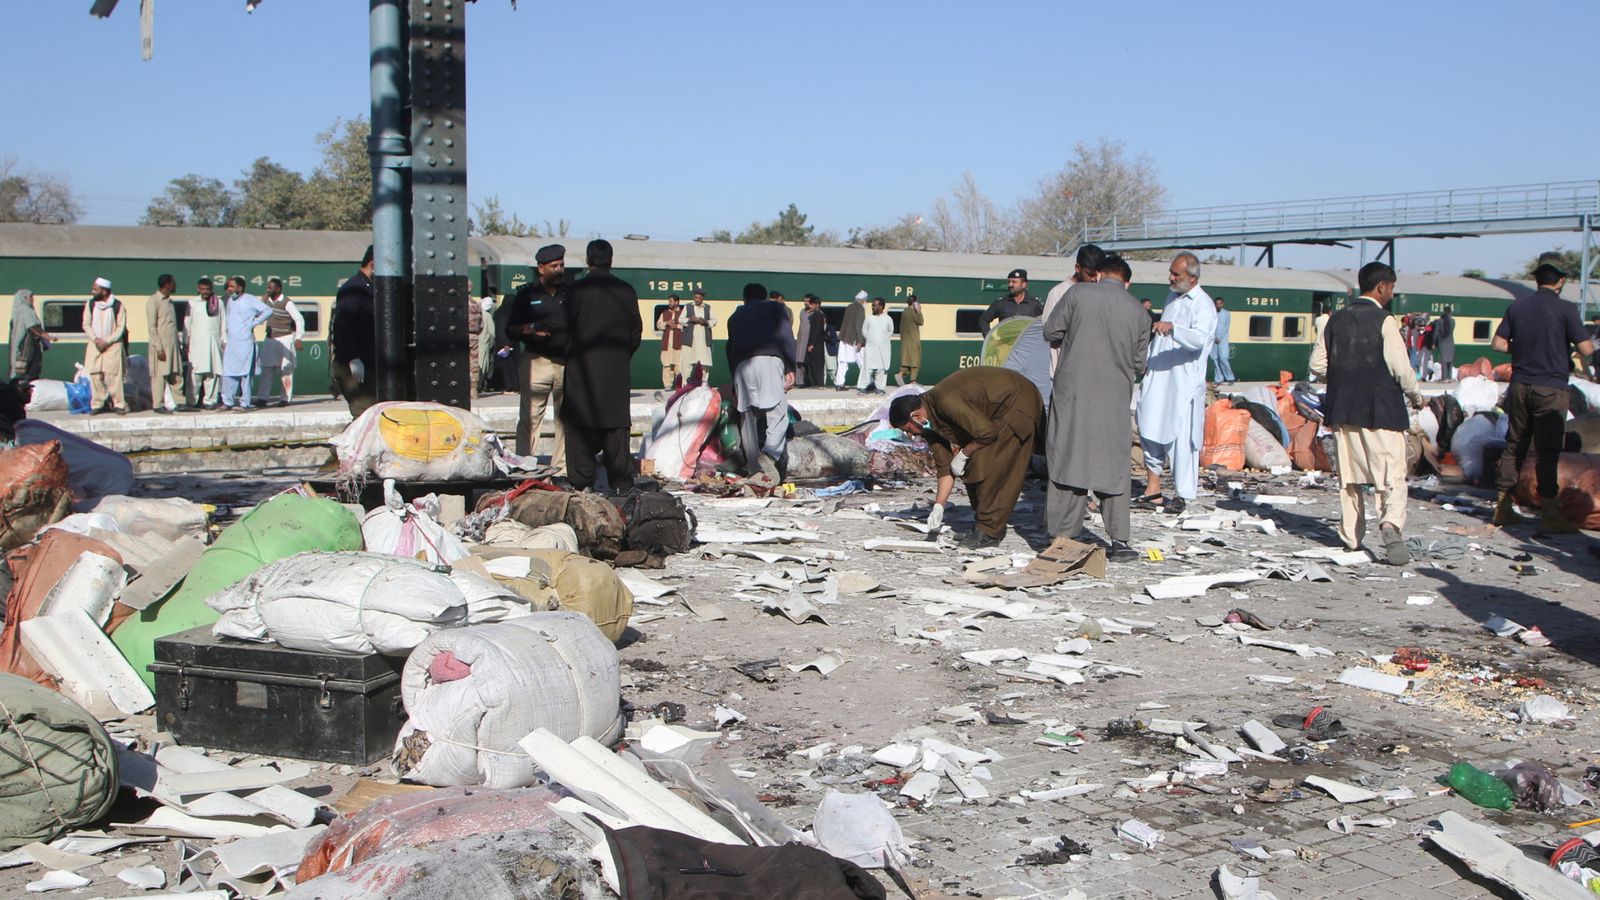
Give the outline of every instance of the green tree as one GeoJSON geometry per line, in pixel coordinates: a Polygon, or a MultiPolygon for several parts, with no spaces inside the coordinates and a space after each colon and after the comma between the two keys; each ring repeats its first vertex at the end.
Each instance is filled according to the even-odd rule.
{"type": "Polygon", "coordinates": [[[191,173],[172,180],[162,194],[151,201],[140,223],[146,225],[173,225],[195,227],[231,227],[235,225],[237,214],[237,198],[221,180],[191,173]]]}
{"type": "Polygon", "coordinates": [[[513,213],[508,217],[502,209],[498,195],[492,195],[480,204],[473,204],[473,217],[469,222],[469,232],[474,234],[491,235],[505,235],[517,237],[538,236],[537,231],[524,223],[513,213]]]}
{"type": "Polygon", "coordinates": [[[1016,231],[1010,247],[1011,252],[1033,254],[1074,248],[1085,225],[1135,224],[1160,210],[1167,194],[1156,173],[1153,161],[1145,154],[1129,159],[1121,142],[1102,138],[1097,144],[1077,143],[1073,157],[1062,170],[1041,180],[1035,195],[1019,203],[1016,231]]]}
{"type": "Polygon", "coordinates": [[[304,176],[261,156],[234,183],[237,200],[236,224],[240,227],[255,228],[271,226],[287,229],[303,229],[316,227],[317,221],[312,209],[312,201],[304,176]]]}
{"type": "MultiPolygon", "coordinates": [[[[1582,255],[1580,250],[1558,247],[1552,250],[1543,252],[1525,264],[1521,272],[1512,277],[1523,279],[1531,279],[1535,268],[1542,263],[1551,263],[1563,271],[1572,280],[1579,280],[1581,273],[1582,255]]],[[[1591,266],[1596,261],[1591,258],[1591,266]]]]}
{"type": "Polygon", "coordinates": [[[894,249],[899,250],[922,249],[940,249],[939,234],[931,227],[925,224],[922,216],[917,213],[907,213],[890,225],[851,229],[848,240],[851,245],[874,249],[894,249]]]}
{"type": "Polygon", "coordinates": [[[1486,277],[1485,270],[1478,268],[1466,268],[1461,273],[1461,277],[1482,279],[1486,277]]]}
{"type": "Polygon", "coordinates": [[[80,217],[83,210],[67,181],[61,176],[23,168],[12,158],[0,159],[0,222],[47,224],[70,224],[80,217]]]}
{"type": "Polygon", "coordinates": [[[710,237],[713,242],[724,243],[734,243],[734,237],[729,229],[717,229],[712,231],[710,237]]]}
{"type": "Polygon", "coordinates": [[[781,211],[775,219],[765,224],[754,222],[732,240],[736,243],[747,244],[783,244],[812,245],[815,227],[806,224],[807,216],[799,211],[795,203],[790,203],[786,210],[781,211]]]}
{"type": "Polygon", "coordinates": [[[371,203],[372,180],[367,148],[370,124],[363,116],[347,120],[339,119],[315,138],[322,153],[322,161],[307,182],[314,227],[327,230],[358,231],[370,228],[372,216],[371,203]]]}

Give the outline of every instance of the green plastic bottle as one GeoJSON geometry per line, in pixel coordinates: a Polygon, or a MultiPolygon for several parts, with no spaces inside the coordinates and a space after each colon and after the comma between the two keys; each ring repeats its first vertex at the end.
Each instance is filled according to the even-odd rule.
{"type": "Polygon", "coordinates": [[[1458,762],[1451,767],[1448,777],[1449,784],[1456,793],[1480,807],[1508,810],[1513,807],[1515,798],[1511,788],[1502,780],[1467,763],[1458,762]]]}

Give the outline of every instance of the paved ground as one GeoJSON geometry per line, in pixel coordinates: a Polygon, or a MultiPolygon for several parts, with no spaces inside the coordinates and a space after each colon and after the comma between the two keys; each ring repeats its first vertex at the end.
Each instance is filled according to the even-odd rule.
{"type": "MultiPolygon", "coordinates": [[[[861,573],[881,586],[822,607],[827,623],[796,624],[761,609],[760,600],[786,597],[750,584],[758,576],[780,579],[797,563],[725,556],[712,547],[672,557],[656,578],[679,589],[662,607],[640,606],[625,648],[626,701],[641,709],[666,701],[685,704],[688,724],[714,730],[713,706],[723,704],[747,716],[710,749],[796,827],[806,827],[828,787],[858,792],[896,772],[858,760],[902,736],[931,736],[988,755],[986,799],[963,801],[948,779],[929,804],[894,810],[918,859],[910,870],[934,896],[1065,897],[1075,888],[1090,897],[1217,896],[1212,877],[1219,864],[1258,874],[1277,897],[1422,898],[1496,896],[1495,888],[1431,848],[1418,834],[1446,809],[1506,830],[1506,839],[1530,846],[1566,836],[1563,823],[1598,816],[1591,804],[1556,813],[1488,812],[1440,791],[1437,780],[1456,759],[1493,769],[1513,757],[1541,761],[1574,786],[1600,757],[1594,673],[1600,658],[1600,563],[1593,534],[1550,539],[1486,529],[1486,497],[1413,491],[1409,533],[1430,537],[1463,534],[1475,545],[1462,559],[1392,568],[1374,563],[1330,568],[1330,583],[1260,581],[1183,600],[1149,601],[1142,587],[1167,576],[1233,570],[1336,544],[1330,525],[1337,508],[1331,488],[1299,488],[1297,476],[1232,477],[1249,490],[1295,495],[1296,506],[1257,506],[1227,497],[1227,484],[1207,484],[1200,506],[1271,518],[1278,534],[1178,532],[1151,512],[1135,513],[1134,538],[1161,548],[1165,561],[1112,566],[1107,576],[1014,596],[1035,606],[1033,618],[956,621],[916,595],[923,588],[978,592],[959,578],[971,554],[867,552],[864,539],[917,537],[863,510],[896,511],[927,501],[931,484],[846,496],[824,508],[811,499],[754,510],[738,501],[691,500],[702,529],[756,530],[780,523],[811,531],[819,541],[758,548],[801,555],[838,550],[833,573],[861,573]],[[1127,717],[1204,721],[1213,740],[1243,746],[1234,729],[1244,721],[1305,712],[1327,705],[1352,735],[1327,745],[1309,744],[1284,727],[1275,729],[1291,746],[1306,746],[1305,762],[1231,764],[1227,775],[1135,792],[1122,781],[1175,770],[1188,759],[1172,737],[1145,731],[1113,736],[1106,725],[1127,717]],[[1026,660],[986,667],[961,659],[963,651],[1017,648],[1033,655],[1053,653],[1083,617],[1147,622],[1092,646],[1083,684],[1036,683],[1002,672],[1027,667],[1026,660]],[[1347,666],[1397,670],[1378,662],[1402,646],[1423,647],[1435,662],[1401,698],[1336,684],[1347,666]],[[1333,655],[1308,657],[1240,642],[1236,633],[1200,624],[1237,607],[1273,626],[1246,636],[1327,648],[1333,655]],[[735,663],[769,657],[796,664],[838,648],[849,661],[828,676],[777,668],[765,684],[732,670],[735,663]],[[1416,799],[1342,805],[1302,781],[1313,774],[1375,789],[1410,788],[1416,799]],[[1511,716],[1522,699],[1540,691],[1562,698],[1578,718],[1568,727],[1522,725],[1511,716]],[[1555,645],[1541,649],[1489,634],[1478,624],[1495,613],[1544,631],[1555,645]],[[1116,826],[1132,818],[1162,831],[1166,839],[1148,851],[1117,839],[1116,826]],[[1089,852],[1051,866],[1018,862],[1066,836],[1089,852]],[[1326,822],[1339,816],[1392,816],[1398,824],[1340,836],[1326,822]],[[1076,783],[1105,785],[1060,801],[1028,800],[1022,794],[1076,783]],[[1055,751],[1034,742],[1047,730],[1082,735],[1081,747],[1055,751]],[[718,606],[725,619],[702,621],[683,602],[718,606]],[[1253,860],[1229,843],[1254,840],[1270,858],[1253,860]],[[1285,791],[1264,798],[1262,786],[1280,778],[1285,791]],[[929,629],[945,632],[942,642],[914,635],[929,629]],[[953,722],[966,704],[978,721],[953,722]],[[1516,687],[1518,679],[1543,679],[1542,688],[1516,687]],[[1510,557],[1531,554],[1526,575],[1510,557]],[[989,725],[984,712],[1021,723],[989,725]],[[1262,682],[1260,675],[1293,678],[1290,684],[1262,682]]],[[[231,477],[144,476],[147,492],[248,505],[306,472],[280,471],[231,477]]],[[[1042,498],[1031,484],[1004,553],[1025,555],[1041,544],[1042,498]]],[[[334,797],[350,784],[349,773],[324,769],[315,778],[334,797]]],[[[18,892],[32,869],[0,873],[0,892],[18,892]]],[[[87,896],[123,895],[121,883],[98,877],[87,896]]],[[[175,871],[174,852],[156,850],[157,864],[175,871]]],[[[951,523],[962,527],[971,515],[958,507],[951,523]]]]}

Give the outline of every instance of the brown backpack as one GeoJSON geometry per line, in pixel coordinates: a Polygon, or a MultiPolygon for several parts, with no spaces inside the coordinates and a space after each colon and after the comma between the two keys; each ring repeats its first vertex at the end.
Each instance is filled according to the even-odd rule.
{"type": "Polygon", "coordinates": [[[621,551],[625,526],[622,514],[608,499],[596,493],[542,490],[537,487],[520,493],[510,501],[509,517],[531,527],[560,523],[570,525],[577,535],[580,550],[586,555],[599,560],[612,560],[621,551]]]}

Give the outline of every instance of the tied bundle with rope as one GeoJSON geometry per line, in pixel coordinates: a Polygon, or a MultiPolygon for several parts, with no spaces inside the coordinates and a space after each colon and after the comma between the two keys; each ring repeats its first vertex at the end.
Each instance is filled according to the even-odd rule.
{"type": "Polygon", "coordinates": [[[108,735],[92,715],[66,697],[14,675],[0,674],[0,851],[9,851],[34,842],[47,842],[106,816],[118,794],[119,778],[115,749],[108,735]]]}

